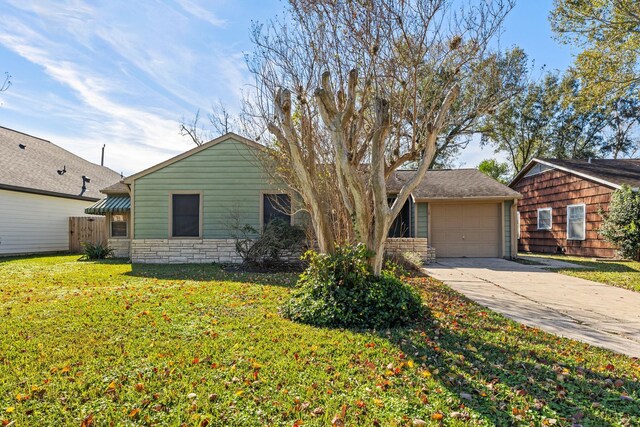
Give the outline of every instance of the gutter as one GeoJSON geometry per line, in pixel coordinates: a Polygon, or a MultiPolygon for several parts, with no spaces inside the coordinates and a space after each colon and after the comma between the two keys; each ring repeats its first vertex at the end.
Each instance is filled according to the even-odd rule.
{"type": "Polygon", "coordinates": [[[4,184],[0,184],[0,189],[11,191],[26,193],[42,195],[56,197],[95,202],[101,199],[99,198],[79,196],[69,194],[37,189],[29,188],[25,187],[13,186],[4,184]]]}

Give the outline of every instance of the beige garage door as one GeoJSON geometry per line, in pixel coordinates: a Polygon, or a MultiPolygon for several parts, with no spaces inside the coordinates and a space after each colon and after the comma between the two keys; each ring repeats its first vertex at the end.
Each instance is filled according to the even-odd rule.
{"type": "Polygon", "coordinates": [[[430,203],[431,214],[430,221],[431,238],[429,243],[436,249],[436,257],[496,257],[501,256],[501,246],[500,241],[501,237],[500,226],[501,220],[500,209],[501,203],[462,203],[440,204],[430,203]]]}

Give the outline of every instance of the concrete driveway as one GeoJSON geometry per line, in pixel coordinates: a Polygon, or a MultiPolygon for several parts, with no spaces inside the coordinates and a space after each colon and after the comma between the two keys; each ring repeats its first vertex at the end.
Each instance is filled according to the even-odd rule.
{"type": "Polygon", "coordinates": [[[483,258],[438,259],[424,269],[427,274],[445,283],[478,303],[526,325],[536,327],[554,334],[578,340],[631,356],[640,357],[640,293],[547,271],[543,267],[521,264],[503,259],[483,258]]]}

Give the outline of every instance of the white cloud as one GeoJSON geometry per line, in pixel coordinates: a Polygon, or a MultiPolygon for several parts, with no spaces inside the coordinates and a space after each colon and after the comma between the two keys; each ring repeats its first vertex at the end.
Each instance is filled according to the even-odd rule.
{"type": "MultiPolygon", "coordinates": [[[[39,88],[36,82],[30,82],[7,94],[5,107],[16,116],[20,114],[34,122],[32,129],[16,129],[36,134],[91,160],[96,158],[102,144],[107,143],[107,165],[129,174],[143,169],[191,147],[189,141],[178,134],[178,120],[184,116],[189,117],[198,108],[205,109],[218,98],[238,102],[242,83],[247,80],[241,53],[212,36],[198,37],[201,27],[195,26],[183,12],[173,10],[166,4],[139,2],[109,2],[99,7],[91,3],[73,0],[54,3],[34,1],[13,2],[0,7],[3,21],[0,25],[0,44],[33,64],[59,86],[39,88]]],[[[224,26],[224,21],[192,1],[179,0],[179,4],[188,14],[200,17],[208,28],[224,26]]]]}
{"type": "Polygon", "coordinates": [[[226,25],[226,21],[217,17],[215,14],[206,9],[194,2],[189,0],[177,0],[177,2],[184,10],[188,12],[194,16],[207,22],[216,27],[223,27],[226,25]]]}

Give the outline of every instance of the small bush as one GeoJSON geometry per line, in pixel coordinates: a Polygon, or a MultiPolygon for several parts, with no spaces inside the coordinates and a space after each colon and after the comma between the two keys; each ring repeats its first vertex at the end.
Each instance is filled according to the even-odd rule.
{"type": "Polygon", "coordinates": [[[94,244],[90,242],[83,243],[84,248],[84,252],[83,259],[88,260],[95,260],[104,259],[111,256],[113,254],[113,250],[106,245],[102,243],[98,243],[94,244]]]}
{"type": "Polygon", "coordinates": [[[603,214],[603,220],[600,232],[606,240],[613,244],[618,250],[619,255],[624,258],[631,259],[637,259],[640,248],[640,195],[628,186],[624,185],[613,193],[609,206],[609,211],[603,214]]]}
{"type": "Polygon", "coordinates": [[[301,276],[290,298],[281,308],[282,316],[303,323],[326,327],[382,328],[404,325],[412,321],[422,314],[422,303],[419,295],[412,287],[402,282],[391,272],[386,270],[379,276],[375,276],[367,262],[369,253],[364,245],[339,247],[334,255],[322,254],[308,250],[304,258],[309,262],[309,266],[301,276]]]}

